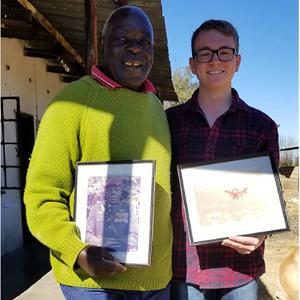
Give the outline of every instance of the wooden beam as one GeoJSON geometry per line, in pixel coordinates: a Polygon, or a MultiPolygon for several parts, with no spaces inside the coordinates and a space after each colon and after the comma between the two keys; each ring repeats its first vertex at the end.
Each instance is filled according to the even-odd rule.
{"type": "Polygon", "coordinates": [[[128,3],[128,1],[126,0],[113,0],[114,3],[119,6],[127,5],[128,3]]]}
{"type": "Polygon", "coordinates": [[[79,77],[83,76],[84,74],[78,70],[75,69],[75,66],[69,65],[68,64],[69,70],[65,67],[63,66],[51,65],[47,65],[46,68],[47,72],[57,73],[67,75],[79,77]]]}
{"type": "Polygon", "coordinates": [[[86,43],[85,41],[86,49],[86,73],[89,74],[91,73],[91,69],[92,65],[97,64],[98,64],[98,53],[97,32],[97,21],[96,8],[96,4],[95,0],[85,0],[85,19],[86,39],[86,43]]]}
{"type": "Polygon", "coordinates": [[[66,40],[55,28],[31,3],[27,0],[17,0],[24,8],[30,12],[34,19],[50,33],[55,39],[57,41],[63,46],[65,50],[74,56],[75,60],[81,65],[84,66],[84,62],[82,58],[79,54],[66,40]]]}
{"type": "Polygon", "coordinates": [[[29,29],[25,27],[24,28],[16,27],[18,28],[12,27],[10,28],[1,28],[1,37],[11,38],[15,38],[25,40],[38,40],[47,39],[47,37],[42,33],[33,34],[29,29]]]}
{"type": "Polygon", "coordinates": [[[61,78],[60,78],[62,82],[69,83],[76,80],[80,79],[81,76],[61,76],[61,78]]]}
{"type": "Polygon", "coordinates": [[[59,53],[55,53],[52,49],[49,50],[39,49],[28,47],[24,47],[24,53],[23,51],[24,56],[35,57],[47,59],[57,60],[59,53]]]}

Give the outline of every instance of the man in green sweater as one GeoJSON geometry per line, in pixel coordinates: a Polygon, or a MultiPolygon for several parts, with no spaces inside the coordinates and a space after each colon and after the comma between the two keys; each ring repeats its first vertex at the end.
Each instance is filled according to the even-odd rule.
{"type": "Polygon", "coordinates": [[[170,140],[167,120],[161,103],[155,95],[155,89],[147,78],[153,64],[153,30],[149,19],[142,10],[134,6],[124,6],[114,11],[108,18],[104,27],[102,48],[103,66],[93,66],[91,76],[86,76],[70,84],[55,97],[47,109],[40,125],[28,172],[25,193],[26,214],[29,227],[34,236],[50,249],[50,260],[56,280],[60,284],[66,299],[169,299],[169,283],[171,276],[171,258],[172,232],[170,216],[171,205],[169,176],[170,154],[170,140]],[[151,267],[131,267],[120,264],[103,248],[82,242],[79,237],[79,231],[74,221],[74,179],[76,162],[133,160],[155,160],[156,164],[154,220],[151,267]]]}

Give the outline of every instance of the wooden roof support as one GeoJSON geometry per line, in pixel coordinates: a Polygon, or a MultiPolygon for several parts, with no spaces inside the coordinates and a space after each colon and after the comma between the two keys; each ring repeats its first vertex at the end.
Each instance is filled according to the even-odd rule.
{"type": "Polygon", "coordinates": [[[121,6],[129,4],[128,3],[128,1],[126,0],[113,0],[113,2],[117,5],[121,6]]]}
{"type": "Polygon", "coordinates": [[[84,66],[84,62],[81,56],[80,55],[66,40],[55,28],[31,3],[27,0],[17,0],[24,8],[30,12],[34,19],[46,29],[55,39],[57,41],[62,45],[65,50],[71,54],[80,65],[84,66]]]}
{"type": "Polygon", "coordinates": [[[91,73],[91,69],[92,65],[97,64],[98,64],[98,46],[97,39],[98,41],[97,34],[97,24],[96,5],[96,1],[94,0],[85,0],[85,19],[86,39],[85,43],[86,49],[86,73],[89,74],[91,73]]]}
{"type": "Polygon", "coordinates": [[[59,54],[54,52],[53,50],[35,49],[37,48],[28,47],[24,47],[23,52],[24,56],[35,57],[37,57],[47,59],[57,60],[57,59],[59,56],[59,54]]]}

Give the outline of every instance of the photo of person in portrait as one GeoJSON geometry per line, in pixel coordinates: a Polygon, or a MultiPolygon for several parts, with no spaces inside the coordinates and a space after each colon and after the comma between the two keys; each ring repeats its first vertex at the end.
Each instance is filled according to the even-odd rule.
{"type": "Polygon", "coordinates": [[[86,241],[88,244],[105,247],[109,251],[119,251],[123,252],[132,251],[137,251],[138,245],[138,197],[133,197],[138,194],[138,181],[124,176],[115,176],[111,177],[92,177],[89,179],[88,196],[88,211],[86,229],[86,241]]]}

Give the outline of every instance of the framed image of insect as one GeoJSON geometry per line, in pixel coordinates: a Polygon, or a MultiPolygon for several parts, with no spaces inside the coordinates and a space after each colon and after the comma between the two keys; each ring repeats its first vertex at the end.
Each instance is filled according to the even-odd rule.
{"type": "Polygon", "coordinates": [[[249,236],[264,233],[275,233],[289,230],[288,221],[278,174],[273,158],[268,153],[261,153],[259,154],[247,155],[219,160],[182,165],[177,166],[181,191],[184,204],[185,216],[191,245],[195,245],[220,241],[230,236],[239,235],[244,235],[249,236]]]}

